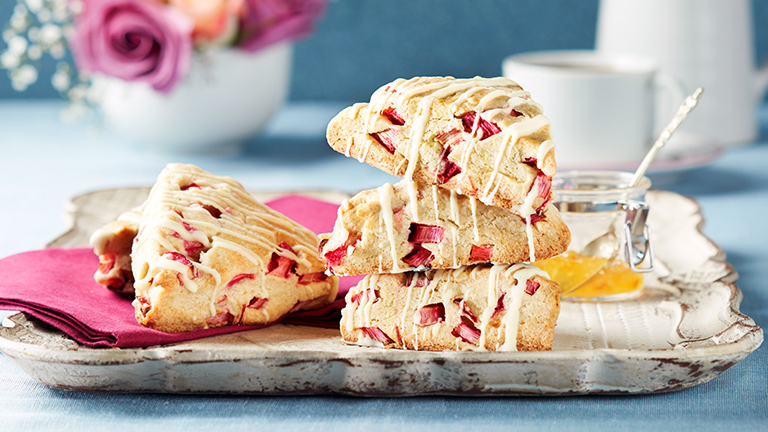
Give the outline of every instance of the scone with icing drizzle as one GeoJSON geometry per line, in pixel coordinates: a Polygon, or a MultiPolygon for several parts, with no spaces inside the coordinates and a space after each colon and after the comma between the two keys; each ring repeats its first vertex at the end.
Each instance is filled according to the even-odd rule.
{"type": "Polygon", "coordinates": [[[438,268],[455,268],[466,265],[490,262],[513,263],[549,258],[566,251],[571,235],[555,206],[549,206],[545,212],[529,224],[519,215],[503,208],[488,206],[471,197],[467,197],[434,185],[429,186],[403,180],[394,185],[385,184],[377,189],[364,191],[345,201],[340,207],[333,232],[321,235],[321,255],[326,261],[330,272],[339,275],[353,275],[377,273],[394,273],[417,269],[438,268]]]}
{"type": "Polygon", "coordinates": [[[483,78],[461,79],[437,77],[418,77],[407,80],[398,79],[378,89],[372,96],[369,103],[359,103],[345,109],[330,122],[327,131],[328,142],[335,150],[398,176],[424,184],[436,184],[464,195],[477,197],[483,203],[517,211],[524,217],[543,212],[549,201],[549,196],[540,196],[537,184],[548,183],[556,171],[549,121],[542,113],[542,108],[516,83],[506,78],[483,78]]]}
{"type": "Polygon", "coordinates": [[[340,327],[343,339],[353,344],[420,350],[475,350],[506,351],[551,350],[555,325],[560,309],[558,285],[548,279],[546,273],[528,264],[509,265],[479,265],[449,270],[369,275],[347,294],[340,327]]]}
{"type": "Polygon", "coordinates": [[[324,275],[324,264],[317,258],[318,240],[314,233],[258,202],[238,182],[228,177],[216,176],[190,165],[170,164],[159,176],[142,208],[140,229],[132,247],[132,265],[136,298],[134,302],[136,318],[142,325],[166,332],[174,332],[236,324],[264,324],[273,322],[293,310],[317,308],[334,299],[338,288],[337,278],[324,275]]]}

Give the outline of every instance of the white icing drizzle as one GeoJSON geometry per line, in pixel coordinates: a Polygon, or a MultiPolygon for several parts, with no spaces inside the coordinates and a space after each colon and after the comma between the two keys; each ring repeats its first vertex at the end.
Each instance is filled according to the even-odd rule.
{"type": "MultiPolygon", "coordinates": [[[[409,125],[410,131],[405,151],[395,150],[404,155],[407,166],[404,177],[411,180],[420,157],[419,146],[423,140],[434,100],[444,99],[459,94],[449,107],[454,111],[478,92],[487,91],[479,100],[475,109],[477,113],[470,138],[465,141],[459,159],[461,165],[466,166],[473,150],[480,138],[477,132],[482,112],[495,101],[500,98],[506,98],[505,102],[497,103],[495,108],[488,109],[484,116],[509,115],[511,110],[522,104],[529,104],[540,109],[540,105],[530,99],[529,94],[512,81],[502,77],[490,79],[477,77],[469,79],[443,79],[432,81],[418,78],[410,80],[399,79],[386,86],[381,87],[372,95],[369,105],[369,114],[366,118],[364,128],[366,133],[372,132],[376,120],[384,108],[391,105],[401,108],[407,100],[420,96],[413,122],[409,125]]],[[[516,143],[519,138],[533,133],[549,124],[548,119],[542,115],[537,115],[532,118],[522,117],[506,128],[493,168],[482,194],[482,202],[491,203],[499,188],[496,182],[500,174],[501,164],[510,143],[516,143]]],[[[546,141],[539,146],[540,155],[537,159],[542,161],[553,144],[546,141]]],[[[357,160],[364,161],[371,140],[368,139],[357,160]]],[[[460,176],[467,176],[467,170],[462,170],[460,176]]],[[[397,168],[398,173],[404,161],[401,161],[397,168]]],[[[353,111],[361,109],[353,105],[353,111]]]]}
{"type": "Polygon", "coordinates": [[[189,276],[189,272],[192,271],[188,266],[180,262],[169,259],[162,255],[157,262],[163,268],[170,271],[174,271],[180,274],[182,278],[185,289],[186,287],[191,293],[196,293],[198,289],[198,284],[193,280],[189,276]]]}
{"type": "Polygon", "coordinates": [[[460,106],[476,93],[482,91],[483,87],[478,86],[470,89],[462,93],[451,105],[451,110],[455,113],[459,106],[460,106]]]}
{"type": "Polygon", "coordinates": [[[529,279],[537,275],[544,277],[548,277],[545,272],[533,266],[522,264],[518,264],[509,267],[505,272],[505,276],[509,277],[510,273],[515,280],[515,285],[509,289],[508,294],[512,298],[508,299],[508,307],[502,319],[502,327],[504,330],[504,343],[497,349],[501,351],[517,351],[517,344],[520,315],[524,293],[529,279]]]}
{"type": "Polygon", "coordinates": [[[362,163],[364,162],[366,158],[372,142],[372,139],[366,138],[367,139],[363,139],[364,144],[365,145],[361,146],[360,151],[358,155],[357,160],[362,163]]]}
{"type": "MultiPolygon", "coordinates": [[[[422,288],[420,297],[416,304],[414,315],[414,320],[419,313],[420,308],[428,304],[431,300],[436,292],[438,282],[443,276],[443,270],[436,270],[426,287],[422,288]]],[[[417,351],[418,349],[419,331],[421,327],[412,322],[411,324],[412,331],[414,338],[417,351]]],[[[415,275],[414,280],[418,277],[415,275]]]]}
{"type": "Polygon", "coordinates": [[[453,247],[452,254],[452,264],[453,268],[458,266],[457,255],[458,233],[458,228],[454,226],[451,227],[452,237],[452,243],[453,247]]]}
{"type": "Polygon", "coordinates": [[[439,221],[440,219],[439,209],[438,196],[438,188],[436,185],[432,185],[432,190],[433,202],[435,214],[435,221],[439,221]]]}
{"type": "Polygon", "coordinates": [[[475,242],[480,240],[478,227],[477,216],[477,204],[475,196],[470,196],[470,205],[473,222],[473,230],[475,242]]]}
{"type": "Polygon", "coordinates": [[[542,169],[544,160],[548,153],[553,150],[555,146],[555,142],[552,140],[546,140],[540,144],[537,150],[537,168],[542,169]]]}
{"type": "MultiPolygon", "coordinates": [[[[148,261],[149,268],[167,269],[178,273],[185,288],[192,292],[198,292],[199,284],[190,278],[190,273],[207,274],[213,278],[215,284],[210,303],[211,315],[215,314],[215,298],[223,283],[220,273],[206,264],[206,252],[201,253],[199,262],[190,261],[193,271],[184,263],[164,257],[165,251],[182,253],[186,257],[186,251],[179,251],[167,238],[169,230],[184,240],[200,242],[204,247],[226,248],[244,257],[253,263],[263,277],[265,267],[260,256],[253,250],[260,250],[267,254],[275,249],[274,237],[289,239],[296,253],[280,249],[276,250],[279,254],[292,257],[300,266],[311,267],[311,262],[306,258],[316,253],[317,238],[314,234],[258,202],[233,178],[211,175],[195,167],[176,164],[167,167],[160,176],[147,201],[153,204],[143,206],[142,219],[150,222],[141,226],[142,235],[138,235],[134,251],[148,242],[157,242],[158,255],[148,261]],[[211,221],[191,216],[209,214],[205,206],[213,206],[221,211],[217,221],[211,221]],[[176,186],[194,183],[202,188],[191,187],[183,191],[176,186]],[[226,236],[252,246],[247,247],[221,237],[226,236]],[[236,227],[248,226],[247,230],[236,227]]],[[[146,272],[145,277],[136,283],[135,288],[143,290],[148,289],[155,272],[146,272]]],[[[150,298],[157,293],[149,292],[150,298]]]]}
{"type": "Polygon", "coordinates": [[[362,310],[362,317],[363,327],[368,327],[372,326],[371,317],[371,310],[376,299],[375,289],[377,286],[379,278],[379,274],[373,274],[366,277],[367,285],[363,286],[363,289],[361,290],[360,303],[358,310],[362,310]]]}
{"type": "Polygon", "coordinates": [[[419,102],[416,118],[411,128],[411,133],[409,137],[408,144],[407,155],[408,163],[405,175],[405,179],[413,179],[413,174],[419,158],[419,147],[422,141],[431,111],[431,106],[435,97],[424,97],[419,102]]]}
{"type": "Polygon", "coordinates": [[[494,162],[494,167],[489,177],[483,194],[485,199],[493,200],[493,195],[490,194],[500,170],[501,163],[504,158],[507,148],[510,143],[515,144],[520,137],[532,134],[546,126],[549,125],[549,121],[544,115],[537,115],[529,120],[518,122],[508,127],[504,133],[501,145],[494,162]]]}
{"type": "MultiPolygon", "coordinates": [[[[406,320],[410,306],[411,298],[413,294],[413,289],[417,281],[418,277],[416,274],[411,280],[406,294],[405,305],[402,311],[400,321],[400,329],[402,333],[406,328],[406,320]]],[[[414,349],[418,349],[418,343],[416,340],[414,349]]]]}
{"type": "Polygon", "coordinates": [[[408,179],[406,179],[400,182],[405,182],[406,187],[408,191],[410,203],[412,218],[414,222],[419,222],[418,201],[418,189],[417,185],[415,181],[408,179]]]}
{"type": "Polygon", "coordinates": [[[489,92],[484,96],[480,100],[477,105],[476,110],[478,113],[486,111],[486,108],[488,104],[497,98],[505,96],[509,97],[508,96],[509,92],[505,90],[494,90],[489,92]]]}
{"type": "Polygon", "coordinates": [[[533,235],[533,225],[531,222],[531,217],[535,212],[533,205],[538,194],[537,186],[535,180],[534,181],[530,189],[526,195],[525,199],[519,210],[520,214],[524,219],[526,224],[526,234],[529,251],[529,262],[535,261],[535,251],[533,235]]]}
{"type": "Polygon", "coordinates": [[[460,215],[458,203],[457,195],[456,191],[452,190],[450,192],[450,216],[452,221],[459,225],[461,224],[460,219],[460,215]]]}
{"type": "Polygon", "coordinates": [[[256,254],[250,250],[238,244],[220,237],[214,237],[212,244],[215,247],[225,248],[241,255],[252,263],[256,269],[261,270],[262,272],[266,270],[263,260],[256,254]]]}
{"type": "Polygon", "coordinates": [[[395,170],[396,173],[400,172],[401,169],[403,165],[407,163],[409,161],[405,158],[402,158],[400,162],[398,164],[395,170]]]}
{"type": "MultiPolygon", "coordinates": [[[[495,99],[502,96],[523,100],[522,96],[527,94],[515,83],[507,78],[502,77],[490,79],[476,77],[469,79],[449,79],[427,82],[418,79],[408,80],[399,79],[388,85],[378,89],[371,97],[369,112],[364,125],[365,132],[370,133],[377,117],[383,108],[390,105],[390,99],[396,97],[395,105],[399,108],[406,101],[419,95],[423,95],[418,103],[415,119],[411,125],[408,147],[405,153],[408,160],[408,167],[405,174],[405,178],[412,179],[414,170],[418,162],[419,154],[418,148],[423,139],[433,103],[437,99],[443,99],[458,93],[462,93],[451,106],[455,109],[475,93],[485,88],[495,86],[502,87],[506,90],[497,89],[490,92],[480,101],[483,107],[495,99]]],[[[477,130],[478,116],[474,129],[477,130]]]]}
{"type": "MultiPolygon", "coordinates": [[[[351,299],[355,292],[354,289],[350,289],[345,297],[345,301],[346,307],[342,309],[342,313],[346,319],[345,326],[347,333],[352,333],[355,328],[355,316],[357,313],[358,307],[351,300],[351,299]]],[[[368,275],[357,285],[361,287],[368,281],[368,275]]]]}
{"type": "Polygon", "coordinates": [[[390,250],[393,262],[393,270],[400,270],[396,249],[394,230],[393,213],[391,203],[394,190],[393,185],[386,183],[377,189],[379,194],[380,206],[380,216],[384,221],[386,228],[390,246],[390,250]]]}
{"type": "Polygon", "coordinates": [[[347,139],[344,155],[349,158],[351,154],[351,149],[353,145],[354,140],[354,136],[350,135],[347,139]]]}
{"type": "Polygon", "coordinates": [[[356,103],[350,107],[348,114],[349,119],[355,119],[362,108],[366,106],[366,104],[364,103],[356,103]]]}
{"type": "Polygon", "coordinates": [[[531,217],[530,215],[525,218],[526,228],[526,234],[529,252],[529,262],[533,262],[536,261],[535,252],[535,247],[533,235],[533,225],[531,222],[531,217]]]}

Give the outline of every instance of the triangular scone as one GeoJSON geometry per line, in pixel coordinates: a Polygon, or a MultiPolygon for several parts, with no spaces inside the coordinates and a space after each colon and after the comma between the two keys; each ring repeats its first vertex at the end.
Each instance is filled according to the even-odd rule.
{"type": "Polygon", "coordinates": [[[537,215],[528,223],[518,214],[502,208],[485,205],[472,197],[468,197],[434,186],[426,186],[403,180],[395,185],[385,184],[377,189],[363,191],[343,203],[339,209],[333,232],[329,234],[321,234],[321,255],[326,261],[330,271],[338,275],[352,275],[378,273],[393,273],[426,268],[454,268],[465,265],[487,262],[514,263],[551,257],[566,251],[570,241],[570,233],[555,206],[549,206],[542,215],[537,215]]]}
{"type": "Polygon", "coordinates": [[[318,308],[335,298],[339,280],[324,274],[324,263],[317,258],[318,240],[314,233],[255,200],[238,182],[228,177],[216,176],[190,165],[170,164],[159,176],[143,206],[140,229],[132,249],[132,263],[136,298],[134,305],[137,319],[142,325],[166,332],[174,332],[236,324],[262,324],[274,322],[293,310],[318,308]]]}
{"type": "Polygon", "coordinates": [[[111,222],[94,232],[90,239],[90,243],[99,259],[99,266],[94,275],[96,282],[115,292],[122,294],[133,294],[134,290],[133,285],[134,280],[131,265],[131,252],[133,241],[138,231],[140,222],[140,209],[137,208],[119,215],[117,220],[111,222]]]}
{"type": "Polygon", "coordinates": [[[541,107],[516,83],[506,78],[485,78],[462,79],[434,77],[420,77],[407,80],[399,79],[379,89],[373,94],[369,103],[359,103],[345,109],[329,122],[326,139],[335,150],[397,176],[409,178],[423,184],[437,184],[465,195],[476,197],[486,204],[512,209],[522,206],[520,212],[532,212],[548,202],[547,198],[532,196],[526,201],[537,177],[545,176],[547,181],[556,173],[556,167],[549,121],[542,113],[541,107]]]}
{"type": "Polygon", "coordinates": [[[508,265],[479,265],[450,270],[437,270],[396,274],[369,275],[348,292],[340,326],[343,339],[348,343],[406,349],[427,350],[477,350],[508,351],[551,350],[555,326],[560,310],[559,286],[548,278],[546,273],[528,264],[508,265]]]}

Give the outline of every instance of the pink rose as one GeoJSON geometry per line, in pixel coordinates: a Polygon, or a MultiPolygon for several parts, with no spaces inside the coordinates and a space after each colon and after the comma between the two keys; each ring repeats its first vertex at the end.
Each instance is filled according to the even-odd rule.
{"type": "Polygon", "coordinates": [[[77,18],[71,46],[78,67],[93,72],[99,72],[128,81],[148,82],[156,91],[168,93],[187,71],[190,63],[193,49],[191,37],[193,21],[181,13],[165,5],[149,1],[135,0],[85,0],[84,10],[77,18]]]}
{"type": "Polygon", "coordinates": [[[279,41],[300,38],[308,35],[313,29],[313,25],[317,18],[323,13],[327,0],[245,0],[241,22],[241,41],[239,45],[246,51],[256,51],[279,41]]]}

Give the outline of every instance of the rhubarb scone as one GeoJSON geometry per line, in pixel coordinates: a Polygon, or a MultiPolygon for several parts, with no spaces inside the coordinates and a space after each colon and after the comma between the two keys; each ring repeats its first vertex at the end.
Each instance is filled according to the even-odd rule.
{"type": "Polygon", "coordinates": [[[555,325],[560,309],[560,288],[542,271],[528,264],[507,265],[478,265],[449,270],[436,270],[395,274],[369,275],[347,293],[340,326],[343,339],[346,343],[393,348],[436,351],[441,350],[473,350],[510,351],[549,350],[552,346],[555,325]]]}
{"type": "Polygon", "coordinates": [[[318,308],[335,299],[338,286],[338,278],[326,276],[323,262],[317,258],[318,240],[314,233],[257,201],[238,182],[228,177],[216,176],[190,165],[171,164],[160,174],[143,207],[140,227],[132,248],[132,264],[136,297],[134,304],[136,317],[142,325],[166,332],[178,332],[223,325],[272,323],[293,310],[318,308]]]}
{"type": "Polygon", "coordinates": [[[115,292],[122,294],[133,294],[133,286],[134,280],[131,265],[131,252],[133,241],[138,231],[140,220],[140,209],[134,209],[118,216],[117,220],[113,221],[94,232],[90,239],[90,243],[95,253],[99,258],[99,266],[94,276],[96,282],[115,292]]]}
{"type": "Polygon", "coordinates": [[[547,205],[550,196],[541,196],[535,183],[550,180],[556,171],[553,142],[550,136],[550,123],[539,105],[516,83],[506,78],[483,78],[461,79],[434,77],[418,77],[409,80],[399,79],[380,88],[372,96],[369,103],[359,103],[345,109],[330,122],[327,129],[327,141],[335,150],[397,176],[408,178],[424,184],[436,184],[469,196],[474,196],[486,204],[516,210],[526,216],[547,205]]]}
{"type": "Polygon", "coordinates": [[[403,180],[394,185],[385,184],[376,189],[364,191],[347,200],[340,206],[333,232],[320,235],[320,254],[331,272],[338,275],[353,275],[377,273],[392,273],[433,268],[455,268],[465,265],[490,262],[499,263],[515,263],[548,258],[566,251],[570,241],[570,232],[555,206],[550,206],[530,221],[507,209],[485,205],[473,197],[468,197],[434,186],[427,186],[403,180]]]}

